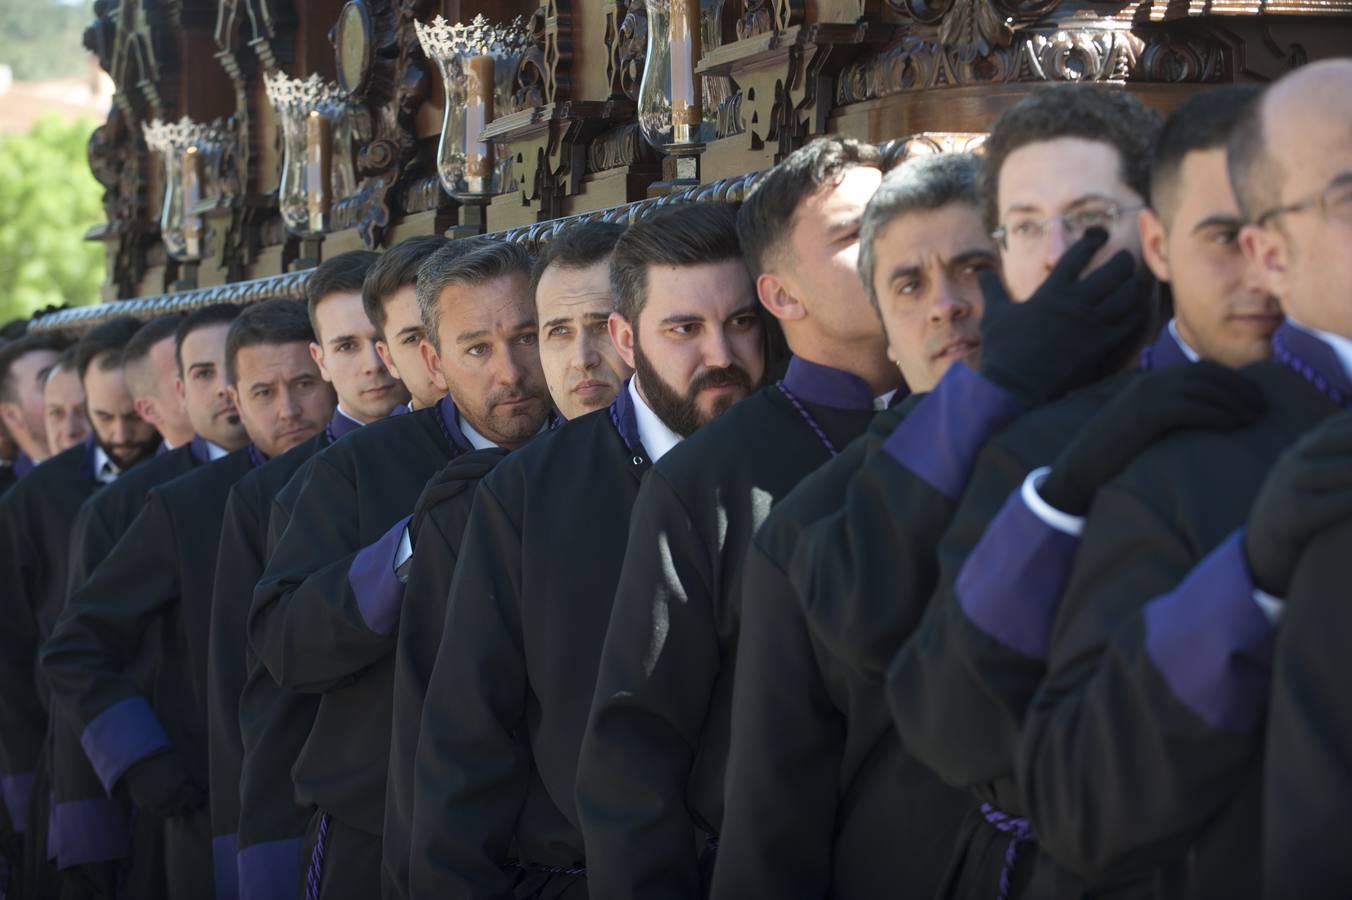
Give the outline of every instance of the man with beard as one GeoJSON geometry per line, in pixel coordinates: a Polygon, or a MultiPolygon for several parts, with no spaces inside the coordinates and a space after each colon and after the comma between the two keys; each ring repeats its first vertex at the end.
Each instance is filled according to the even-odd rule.
{"type": "Polygon", "coordinates": [[[64,351],[57,363],[45,376],[42,392],[45,422],[45,431],[49,448],[54,455],[80,443],[89,435],[89,424],[85,410],[85,396],[79,373],[76,367],[75,346],[64,351]]]}
{"type": "MultiPolygon", "coordinates": [[[[450,242],[441,235],[420,235],[405,240],[383,252],[372,268],[362,293],[363,303],[367,317],[377,330],[376,348],[389,371],[403,382],[411,396],[410,409],[420,409],[435,405],[446,393],[444,384],[437,384],[439,374],[427,367],[421,347],[426,340],[416,297],[417,270],[427,258],[450,242]]],[[[471,241],[463,240],[457,243],[462,251],[473,245],[471,241]]]]}
{"type": "Polygon", "coordinates": [[[66,594],[71,528],[82,501],[154,449],[134,442],[118,416],[131,405],[121,370],[122,349],[140,325],[132,318],[119,318],[100,325],[83,338],[76,362],[90,406],[103,412],[86,441],[45,461],[0,500],[0,580],[7,586],[0,607],[6,622],[0,641],[0,778],[12,825],[26,833],[25,896],[45,899],[56,892],[55,871],[47,865],[47,842],[49,781],[46,748],[49,688],[37,672],[36,655],[62,609],[66,594]]]}
{"type": "Polygon", "coordinates": [[[21,337],[0,348],[0,417],[11,440],[17,445],[19,452],[12,465],[12,475],[15,482],[27,475],[35,465],[51,456],[46,443],[42,398],[43,375],[56,364],[63,346],[54,337],[34,334],[21,337]]]}
{"type": "MultiPolygon", "coordinates": [[[[257,895],[275,881],[277,890],[293,898],[298,884],[295,875],[304,820],[292,821],[293,841],[292,877],[287,885],[274,867],[253,865],[276,858],[267,848],[237,857],[237,852],[257,846],[237,841],[241,818],[241,776],[243,757],[241,702],[248,676],[246,622],[255,586],[263,570],[268,516],[273,499],[308,459],[362,425],[387,415],[407,397],[400,384],[393,380],[375,351],[376,329],[365,317],[361,288],[378,255],[363,250],[336,255],[320,265],[306,282],[307,308],[316,339],[310,348],[323,376],[333,385],[338,403],[326,428],[284,454],[245,475],[232,487],[225,509],[212,602],[208,674],[210,801],[217,900],[257,895]]],[[[292,812],[289,776],[273,789],[282,793],[280,808],[292,812]]],[[[259,682],[281,693],[266,675],[259,682]]]]}
{"type": "Polygon", "coordinates": [[[334,400],[309,353],[313,335],[304,311],[292,301],[272,300],[248,307],[230,324],[225,344],[225,371],[229,397],[250,442],[217,461],[150,490],[145,506],[121,539],[70,600],[41,656],[58,708],[80,733],[81,745],[108,793],[124,790],[142,816],[164,820],[165,882],[169,898],[212,896],[209,824],[203,809],[206,774],[206,667],[211,595],[223,511],[230,486],[252,468],[315,435],[333,413],[334,400]],[[156,679],[147,698],[140,667],[172,676],[156,679]]]}
{"type": "Polygon", "coordinates": [[[1298,556],[1311,535],[1345,516],[1347,432],[1332,423],[1320,440],[1292,451],[1314,466],[1272,464],[1305,434],[1347,406],[1352,390],[1346,351],[1352,327],[1346,244],[1352,225],[1352,195],[1346,184],[1352,153],[1346,138],[1352,123],[1352,61],[1332,60],[1299,68],[1272,85],[1245,111],[1228,142],[1230,177],[1247,222],[1240,241],[1281,301],[1288,320],[1273,336],[1273,360],[1244,370],[1266,398],[1266,412],[1254,425],[1230,434],[1183,432],[1153,445],[1097,493],[1048,642],[1048,674],[1030,704],[1017,758],[1020,786],[1043,847],[1067,868],[1103,879],[1146,876],[1157,897],[1256,896],[1260,892],[1261,750],[1275,624],[1298,556]]]}
{"type": "Polygon", "coordinates": [[[1258,269],[1246,261],[1237,240],[1242,218],[1227,178],[1223,145],[1256,88],[1228,87],[1195,95],[1169,117],[1150,157],[1152,208],[1140,213],[1144,259],[1171,286],[1176,317],[1142,357],[1147,370],[1092,418],[1047,468],[1036,470],[1007,500],[964,561],[954,552],[924,622],[902,649],[888,674],[888,691],[903,742],[945,780],[989,799],[991,791],[1009,793],[1018,736],[1028,702],[1045,673],[1042,650],[1077,543],[1063,528],[1083,519],[1096,487],[1160,436],[1179,428],[1235,428],[1253,421],[1261,405],[1252,387],[1236,374],[1228,377],[1211,366],[1175,367],[1200,358],[1235,366],[1268,357],[1268,336],[1281,322],[1275,298],[1258,283],[1258,269]]]}
{"type": "MultiPolygon", "coordinates": [[[[395,665],[392,733],[382,855],[382,892],[388,898],[409,896],[408,870],[415,798],[415,758],[428,683],[441,641],[450,587],[476,484],[505,454],[486,449],[454,461],[426,486],[409,529],[417,551],[411,564],[403,610],[400,617],[395,665]]],[[[535,307],[542,369],[557,409],[568,419],[579,417],[614,399],[631,371],[610,338],[606,325],[611,311],[610,259],[624,226],[597,221],[575,226],[552,238],[535,262],[529,286],[535,307]]]]}
{"type": "Polygon", "coordinates": [[[302,858],[308,860],[307,892],[324,897],[373,897],[379,892],[380,846],[390,736],[394,635],[404,594],[396,570],[406,559],[408,518],[426,482],[451,459],[471,449],[519,446],[541,431],[550,415],[536,344],[535,323],[526,292],[531,259],[518,244],[474,244],[468,253],[451,243],[429,257],[418,272],[417,298],[428,340],[424,347],[427,364],[442,374],[450,393],[434,406],[363,428],[315,458],[307,467],[290,516],[257,587],[248,625],[253,650],[282,688],[322,695],[312,732],[293,770],[298,803],[316,809],[302,858]]]}
{"type": "MultiPolygon", "coordinates": [[[[586,857],[573,796],[578,753],[624,551],[631,510],[647,469],[682,438],[672,424],[702,423],[700,414],[687,408],[669,421],[648,400],[656,383],[672,397],[689,397],[689,386],[735,368],[750,383],[763,375],[764,336],[749,277],[739,255],[734,213],[723,206],[702,204],[658,213],[618,236],[605,281],[603,243],[591,254],[576,250],[587,235],[562,235],[553,263],[538,270],[537,297],[543,343],[568,337],[560,328],[582,333],[611,296],[614,309],[608,324],[613,350],[595,351],[591,366],[547,366],[562,406],[580,413],[585,400],[567,389],[585,380],[608,380],[634,364],[641,372],[628,384],[613,385],[610,409],[582,416],[551,437],[501,463],[477,494],[454,577],[418,746],[410,883],[416,896],[584,897],[586,857]],[[674,342],[662,335],[663,324],[679,320],[688,336],[674,342]],[[576,528],[577,510],[586,508],[593,526],[576,528]],[[461,684],[452,697],[443,692],[448,684],[461,684]]],[[[543,353],[546,361],[590,359],[584,344],[570,353],[543,353]]]]}
{"type": "MultiPolygon", "coordinates": [[[[155,426],[163,442],[157,455],[97,492],[81,506],[72,529],[69,595],[80,589],[141,511],[148,491],[211,461],[209,447],[235,442],[240,424],[229,415],[217,417],[220,401],[227,398],[224,375],[225,337],[230,322],[239,314],[239,306],[217,304],[186,316],[167,315],[150,320],[129,339],[123,354],[126,381],[139,415],[155,426]],[[185,369],[199,374],[200,388],[187,393],[180,358],[185,369]],[[209,380],[200,376],[205,372],[220,373],[209,380]]],[[[97,897],[157,895],[162,879],[162,825],[146,816],[133,821],[122,798],[108,795],[80,745],[78,733],[60,716],[51,718],[55,826],[50,840],[61,874],[63,898],[97,897]]],[[[177,679],[178,673],[159,673],[159,677],[177,679]]]]}
{"type": "MultiPolygon", "coordinates": [[[[758,381],[729,349],[721,356],[696,353],[706,328],[679,313],[642,324],[651,330],[632,355],[646,404],[678,434],[687,435],[718,413],[729,411],[668,455],[647,475],[636,499],[626,553],[598,671],[593,709],[581,744],[576,807],[585,841],[590,890],[599,896],[698,895],[705,881],[722,822],[724,777],[744,559],[752,535],[780,497],[864,430],[875,411],[884,407],[901,382],[877,320],[854,273],[859,223],[865,206],[881,180],[877,150],[850,140],[822,138],[797,151],[762,178],[739,212],[738,236],[761,303],[781,324],[793,356],[784,378],[730,410],[758,381]],[[680,391],[659,374],[646,354],[659,349],[682,361],[690,386],[680,391]]],[[[638,292],[619,284],[619,298],[638,292]]]]}

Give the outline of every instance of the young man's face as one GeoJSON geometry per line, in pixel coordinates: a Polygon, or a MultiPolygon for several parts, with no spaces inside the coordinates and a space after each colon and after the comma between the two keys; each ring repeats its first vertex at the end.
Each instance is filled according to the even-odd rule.
{"type": "Polygon", "coordinates": [[[126,468],[154,453],[161,439],[151,424],[142,419],[136,409],[121,366],[105,370],[97,356],[86,371],[83,382],[88,417],[99,443],[111,459],[121,468],[126,468]]]}
{"type": "Polygon", "coordinates": [[[433,405],[445,395],[444,386],[438,385],[436,375],[427,365],[421,346],[426,339],[416,298],[416,285],[409,283],[383,299],[386,318],[383,337],[377,341],[377,349],[391,374],[402,381],[410,395],[415,408],[425,408],[433,405]]]}
{"type": "Polygon", "coordinates": [[[89,424],[85,410],[85,393],[78,374],[74,369],[64,366],[58,366],[49,373],[43,391],[46,439],[52,453],[57,454],[82,442],[89,435],[89,424]]]}
{"type": "Polygon", "coordinates": [[[169,336],[153,345],[145,359],[134,364],[138,368],[136,380],[128,379],[134,390],[138,383],[144,385],[147,393],[134,397],[138,410],[144,418],[155,426],[165,440],[175,446],[191,441],[193,429],[188,417],[184,399],[177,391],[178,373],[175,336],[169,336]]]}
{"type": "Polygon", "coordinates": [[[276,457],[320,432],[331,419],[336,402],[334,391],[321,377],[317,366],[310,354],[308,342],[297,341],[278,344],[263,344],[239,348],[235,364],[237,382],[229,390],[250,439],[267,457],[276,457]]]}
{"type": "Polygon", "coordinates": [[[524,274],[511,274],[476,285],[457,284],[446,287],[440,295],[439,348],[429,346],[429,363],[441,372],[462,418],[487,439],[502,447],[515,448],[540,431],[550,414],[550,400],[537,346],[537,325],[528,293],[528,280],[524,274]]]}
{"type": "Polygon", "coordinates": [[[550,264],[537,285],[535,302],[539,326],[539,351],[544,372],[555,406],[565,418],[572,419],[610,404],[632,371],[610,339],[608,325],[612,302],[609,280],[609,257],[589,267],[572,269],[550,264]]]}
{"type": "Polygon", "coordinates": [[[1265,289],[1261,272],[1244,257],[1238,238],[1243,219],[1229,181],[1224,150],[1219,148],[1186,154],[1176,176],[1169,210],[1143,210],[1140,215],[1144,259],[1159,280],[1171,284],[1176,324],[1180,335],[1202,358],[1236,368],[1270,357],[1270,338],[1283,319],[1276,297],[1265,289]]]}
{"type": "Polygon", "coordinates": [[[673,431],[685,437],[751,393],[760,383],[764,374],[764,330],[756,307],[757,299],[744,264],[739,258],[721,262],[690,266],[650,265],[647,270],[646,301],[636,326],[616,313],[610,320],[611,336],[627,363],[636,370],[640,392],[654,412],[673,431]]]}
{"type": "Polygon", "coordinates": [[[996,249],[975,204],[955,203],[933,210],[911,212],[895,217],[875,234],[873,283],[893,359],[898,363],[908,387],[914,392],[931,391],[954,361],[963,360],[975,368],[980,354],[980,321],[984,304],[979,282],[980,272],[996,269],[996,249]]]}
{"type": "Polygon", "coordinates": [[[0,407],[7,429],[22,451],[37,462],[50,455],[46,439],[45,413],[43,405],[43,376],[58,362],[59,354],[49,350],[34,350],[16,359],[10,370],[9,377],[14,399],[0,407]]]}
{"type": "Polygon", "coordinates": [[[366,316],[360,291],[329,293],[313,309],[318,342],[310,345],[311,353],[323,378],[334,386],[342,410],[359,421],[367,423],[386,417],[396,406],[408,402],[408,393],[398,379],[391,375],[376,349],[377,330],[366,316]]]}
{"type": "Polygon", "coordinates": [[[1001,166],[997,181],[998,224],[1007,233],[1001,255],[1003,277],[1012,299],[1021,302],[1031,297],[1066,251],[1090,227],[1104,227],[1110,236],[1107,242],[1095,255],[1083,274],[1087,274],[1123,249],[1140,258],[1140,239],[1136,217],[1145,201],[1123,181],[1119,152],[1107,143],[1076,138],[1061,138],[1024,145],[1009,154],[1001,166]]]}
{"type": "Polygon", "coordinates": [[[228,389],[225,371],[225,340],[230,325],[223,323],[195,329],[184,337],[180,351],[182,370],[179,382],[187,413],[195,434],[227,450],[233,451],[246,445],[249,439],[228,389]]]}

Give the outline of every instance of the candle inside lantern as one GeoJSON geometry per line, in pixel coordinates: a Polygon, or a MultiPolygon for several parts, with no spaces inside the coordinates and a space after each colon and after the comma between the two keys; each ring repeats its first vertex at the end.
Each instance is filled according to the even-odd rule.
{"type": "Polygon", "coordinates": [[[493,193],[493,147],[482,140],[482,133],[494,115],[494,59],[485,53],[470,58],[468,62],[465,114],[466,130],[466,152],[465,175],[470,193],[493,193]]]}
{"type": "Polygon", "coordinates": [[[181,202],[182,228],[185,246],[185,256],[190,259],[201,256],[203,231],[201,216],[191,212],[201,199],[203,176],[202,156],[197,147],[191,146],[184,150],[181,165],[181,202]]]}
{"type": "Polygon", "coordinates": [[[700,0],[670,0],[669,35],[671,78],[671,110],[674,142],[678,144],[699,143],[699,132],[703,116],[700,84],[694,70],[701,53],[700,30],[700,0]]]}
{"type": "Polygon", "coordinates": [[[309,229],[313,234],[327,231],[331,199],[332,144],[331,139],[331,122],[318,111],[310,111],[306,121],[306,188],[309,229]]]}

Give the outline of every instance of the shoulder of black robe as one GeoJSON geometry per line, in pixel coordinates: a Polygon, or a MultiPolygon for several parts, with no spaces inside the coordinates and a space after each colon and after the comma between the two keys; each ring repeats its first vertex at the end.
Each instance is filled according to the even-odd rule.
{"type": "Polygon", "coordinates": [[[1344,897],[1352,880],[1352,858],[1346,851],[1344,837],[1352,831],[1352,715],[1346,706],[1346,685],[1352,682],[1352,656],[1347,651],[1347,636],[1352,633],[1352,604],[1344,603],[1347,561],[1352,550],[1352,521],[1321,534],[1308,547],[1296,571],[1286,599],[1275,653],[1268,718],[1263,801],[1263,879],[1267,898],[1300,897],[1309,900],[1333,900],[1344,897]]]}
{"type": "Polygon", "coordinates": [[[263,570],[267,520],[272,500],[306,461],[330,444],[327,429],[241,477],[230,490],[223,513],[212,596],[207,657],[207,681],[209,792],[214,854],[218,872],[235,870],[236,837],[240,818],[240,786],[243,749],[240,728],[240,700],[245,680],[246,621],[255,585],[263,570]]]}
{"type": "MultiPolygon", "coordinates": [[[[776,502],[831,456],[822,440],[791,402],[773,385],[739,403],[665,455],[645,479],[634,505],[628,545],[600,664],[594,702],[578,765],[577,805],[587,847],[589,889],[601,896],[623,896],[645,883],[692,896],[699,888],[698,832],[716,836],[720,828],[743,562],[752,536],[776,502]]],[[[801,403],[836,447],[843,447],[865,431],[874,411],[836,409],[801,403]]]]}
{"type": "Polygon", "coordinates": [[[623,558],[629,513],[647,463],[643,449],[628,447],[606,409],[567,423],[553,435],[507,458],[483,483],[476,498],[452,582],[437,653],[427,689],[412,785],[413,832],[408,865],[412,895],[495,896],[510,889],[517,872],[510,864],[570,870],[585,863],[573,800],[578,749],[593,694],[596,667],[623,558]]]}
{"type": "MultiPolygon", "coordinates": [[[[476,487],[508,453],[501,448],[470,451],[452,460],[428,483],[415,506],[415,517],[424,516],[410,569],[399,624],[395,656],[391,742],[382,849],[382,896],[387,900],[408,897],[408,861],[413,809],[414,761],[428,681],[440,644],[449,590],[476,487]]],[[[531,447],[548,439],[542,436],[531,447]]]]}
{"type": "MultiPolygon", "coordinates": [[[[1184,588],[1205,586],[1206,573],[1191,570],[1243,524],[1254,497],[1274,459],[1304,432],[1338,409],[1328,398],[1282,365],[1260,364],[1245,370],[1266,393],[1267,413],[1256,425],[1233,433],[1179,433],[1150,448],[1096,497],[1051,634],[1047,675],[1028,708],[1018,754],[1016,776],[1027,813],[1046,852],[1072,871],[1103,884],[1158,871],[1160,896],[1247,895],[1259,890],[1259,714],[1249,707],[1237,714],[1192,678],[1210,662],[1206,643],[1179,649],[1150,643],[1150,611],[1184,588]]],[[[1218,620],[1215,635],[1229,634],[1218,620]]]]}

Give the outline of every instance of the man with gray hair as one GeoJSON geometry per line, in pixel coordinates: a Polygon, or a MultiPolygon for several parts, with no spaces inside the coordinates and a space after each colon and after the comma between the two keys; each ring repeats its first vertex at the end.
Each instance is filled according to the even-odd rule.
{"type": "Polygon", "coordinates": [[[255,592],[249,623],[250,646],[282,688],[321,695],[313,730],[293,771],[298,802],[316,810],[303,852],[309,897],[378,897],[396,631],[403,600],[402,570],[413,555],[408,523],[424,484],[452,459],[476,449],[519,446],[544,429],[551,410],[536,347],[536,323],[528,292],[532,257],[515,243],[452,242],[429,257],[418,272],[417,300],[426,331],[427,363],[443,380],[448,394],[434,406],[364,426],[311,460],[293,482],[302,484],[289,502],[291,512],[255,592]]]}

